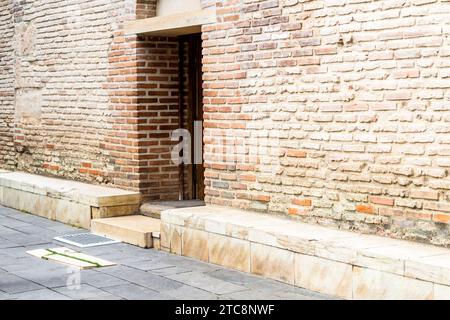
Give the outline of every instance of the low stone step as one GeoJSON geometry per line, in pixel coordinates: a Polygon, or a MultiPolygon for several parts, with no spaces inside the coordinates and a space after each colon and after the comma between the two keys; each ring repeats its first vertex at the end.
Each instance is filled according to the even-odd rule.
{"type": "Polygon", "coordinates": [[[134,215],[132,216],[115,217],[111,218],[95,219],[91,221],[91,232],[95,234],[107,237],[144,248],[159,247],[160,221],[161,220],[139,215],[134,215]]]}
{"type": "Polygon", "coordinates": [[[201,200],[183,200],[179,201],[152,201],[144,203],[140,206],[140,214],[143,215],[159,219],[161,215],[161,212],[167,210],[171,209],[184,208],[194,207],[205,206],[205,202],[201,200]]]}
{"type": "Polygon", "coordinates": [[[140,193],[126,190],[95,185],[74,181],[31,174],[23,172],[10,172],[1,170],[0,175],[0,204],[5,206],[53,220],[79,227],[89,230],[91,219],[106,218],[137,214],[141,198],[140,193]]]}

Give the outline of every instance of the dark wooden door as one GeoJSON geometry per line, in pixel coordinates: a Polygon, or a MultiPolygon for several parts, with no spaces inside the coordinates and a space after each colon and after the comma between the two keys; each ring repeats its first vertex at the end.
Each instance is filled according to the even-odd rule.
{"type": "Polygon", "coordinates": [[[190,166],[191,186],[191,199],[199,199],[203,200],[204,196],[204,177],[203,154],[203,99],[202,76],[202,49],[201,34],[188,35],[188,81],[189,87],[188,94],[189,104],[188,118],[192,140],[192,165],[190,166]]]}

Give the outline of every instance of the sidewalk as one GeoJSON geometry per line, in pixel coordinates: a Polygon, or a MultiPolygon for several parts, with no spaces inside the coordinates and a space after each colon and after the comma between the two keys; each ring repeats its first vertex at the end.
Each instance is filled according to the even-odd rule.
{"type": "Polygon", "coordinates": [[[55,236],[85,231],[56,222],[0,206],[0,300],[9,299],[131,299],[157,300],[176,299],[295,299],[299,300],[320,299],[330,299],[330,297],[274,281],[186,258],[151,249],[143,249],[122,243],[117,244],[83,249],[69,246],[52,240],[55,236]],[[26,251],[39,248],[62,247],[66,247],[115,262],[117,266],[92,270],[83,270],[79,274],[74,270],[62,265],[29,256],[26,251]],[[68,279],[81,278],[81,285],[73,287],[68,286],[68,279]]]}

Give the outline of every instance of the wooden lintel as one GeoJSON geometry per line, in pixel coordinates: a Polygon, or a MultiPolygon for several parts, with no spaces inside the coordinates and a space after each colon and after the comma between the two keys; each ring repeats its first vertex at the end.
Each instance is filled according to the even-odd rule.
{"type": "Polygon", "coordinates": [[[130,35],[135,34],[139,34],[159,36],[177,36],[186,34],[199,33],[202,25],[216,22],[216,14],[214,9],[204,9],[199,11],[187,12],[164,16],[159,16],[151,18],[143,19],[130,22],[125,25],[125,34],[130,35]]]}

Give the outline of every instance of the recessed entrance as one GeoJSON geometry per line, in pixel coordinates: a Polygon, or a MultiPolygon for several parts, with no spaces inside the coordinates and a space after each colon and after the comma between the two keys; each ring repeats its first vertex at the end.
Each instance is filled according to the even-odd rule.
{"type": "Polygon", "coordinates": [[[202,51],[201,34],[191,34],[178,37],[179,45],[179,121],[180,127],[189,131],[190,137],[190,158],[188,163],[180,165],[179,172],[179,200],[204,199],[204,179],[203,156],[203,103],[202,80],[202,51]]]}

